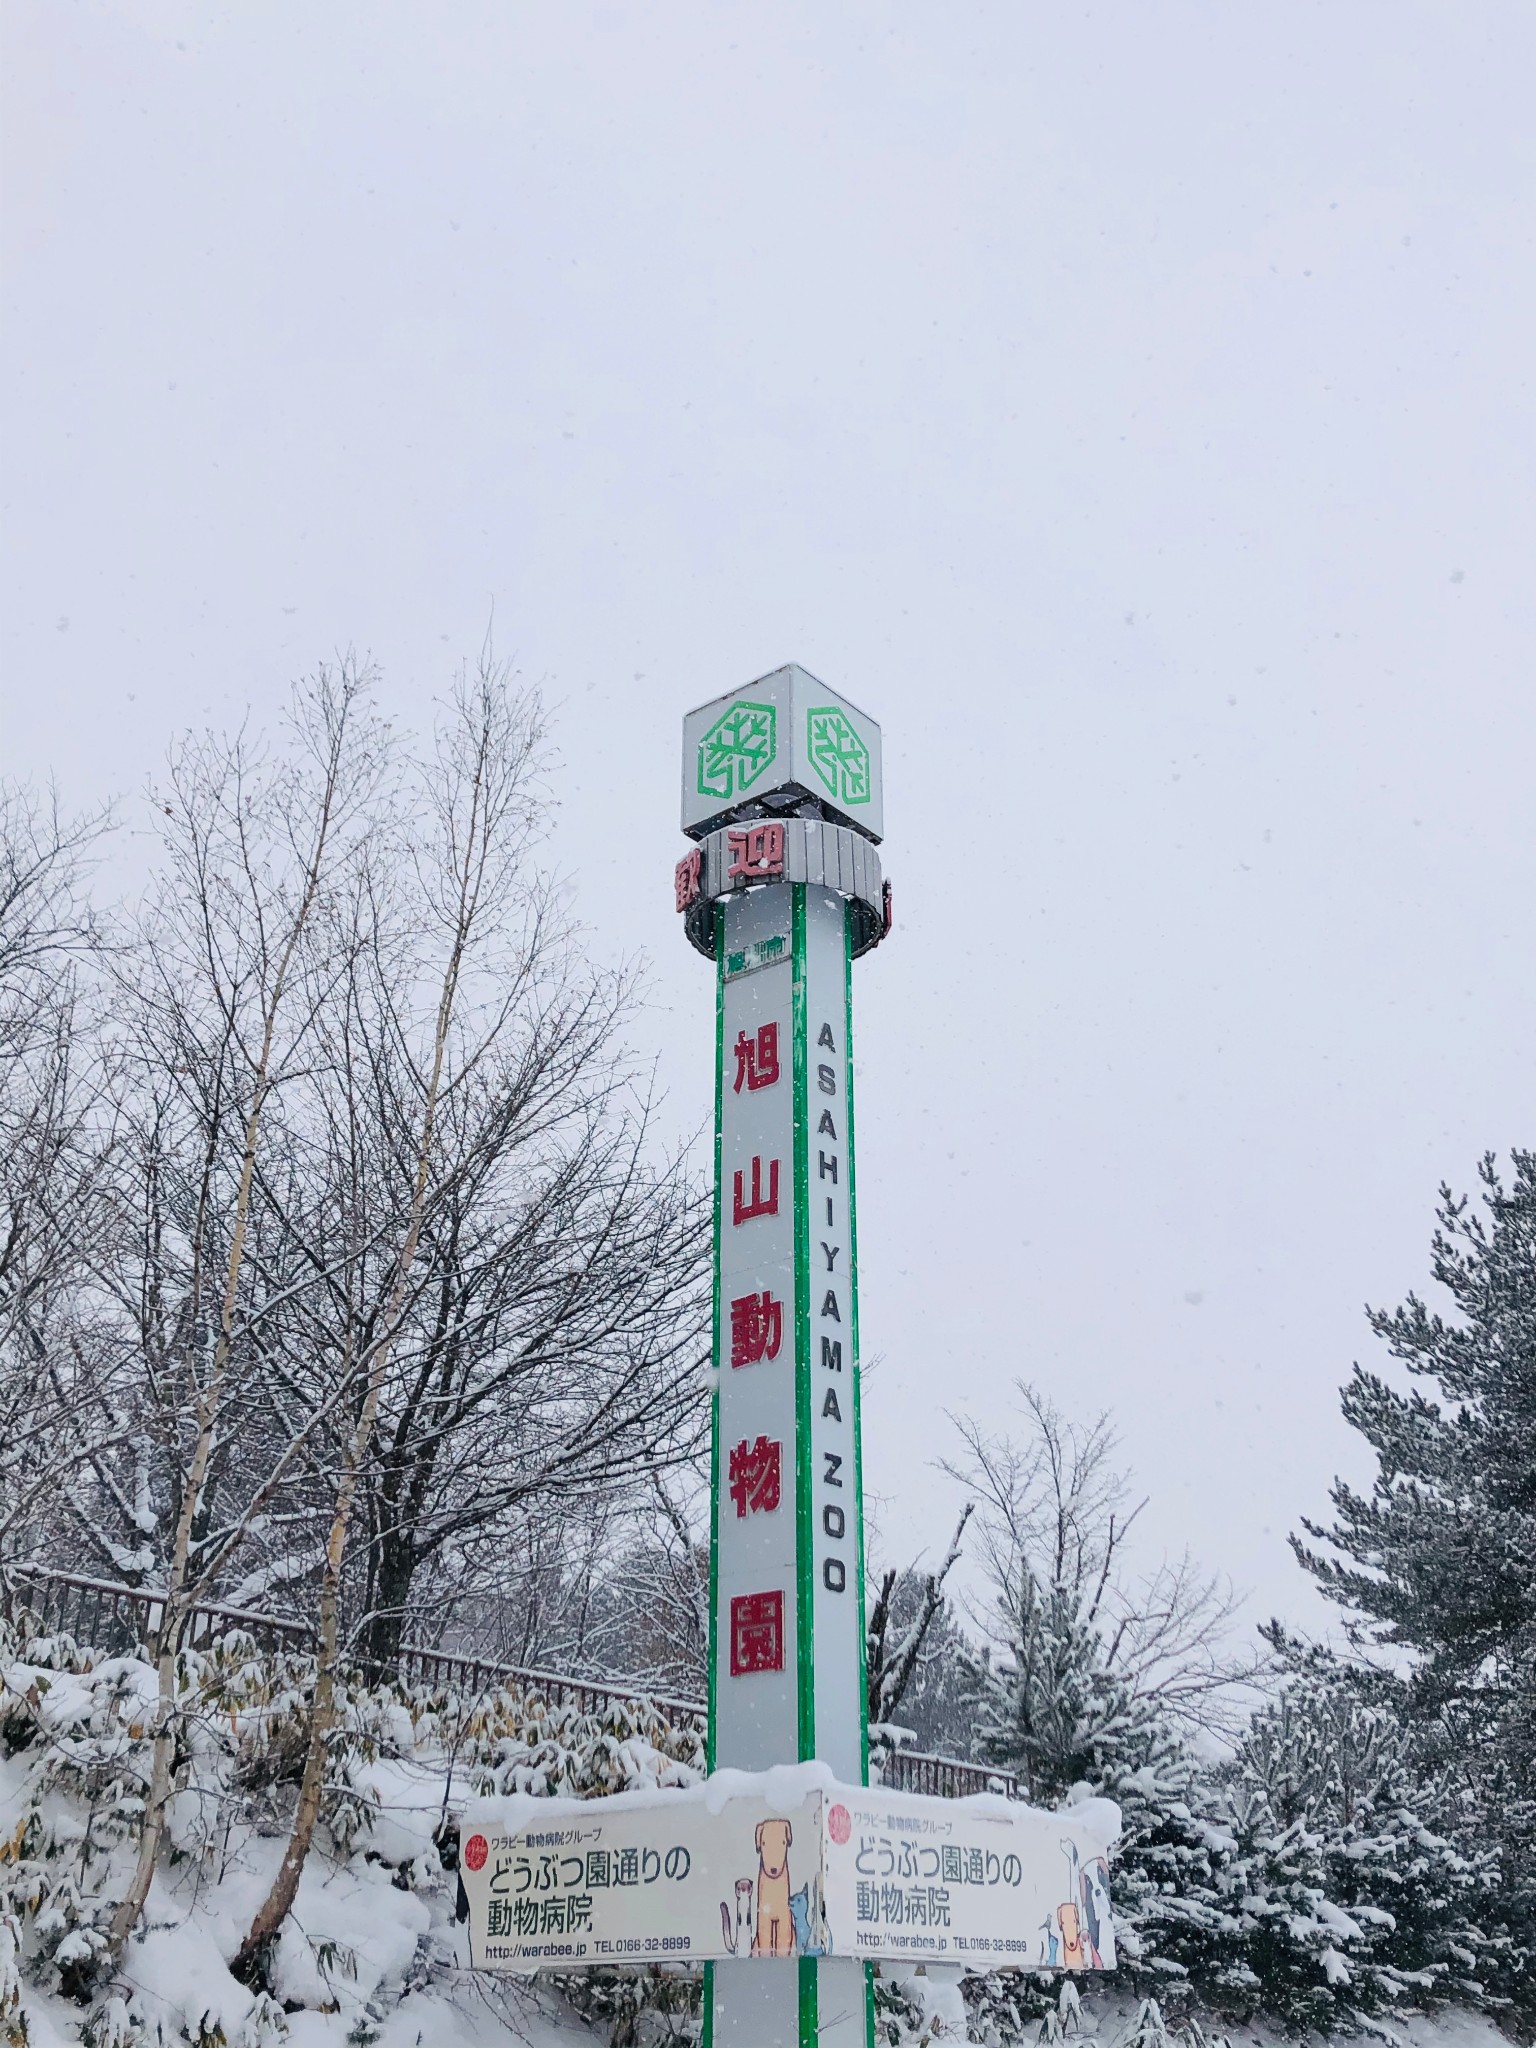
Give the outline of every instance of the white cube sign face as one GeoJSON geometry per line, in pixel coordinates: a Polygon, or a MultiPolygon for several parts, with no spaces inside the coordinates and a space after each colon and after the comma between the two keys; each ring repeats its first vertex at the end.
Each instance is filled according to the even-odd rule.
{"type": "Polygon", "coordinates": [[[684,723],[682,822],[684,831],[696,837],[721,818],[749,805],[785,808],[806,797],[816,798],[832,815],[878,842],[883,836],[881,736],[876,722],[793,663],[688,713],[684,723]]]}

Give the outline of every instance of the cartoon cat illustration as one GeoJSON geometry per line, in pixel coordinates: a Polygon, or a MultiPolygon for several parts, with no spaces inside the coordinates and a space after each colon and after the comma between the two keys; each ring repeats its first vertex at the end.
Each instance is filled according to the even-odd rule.
{"type": "Polygon", "coordinates": [[[749,1877],[735,1882],[735,1911],[733,1920],[730,1902],[722,1901],[720,1905],[724,1945],[732,1955],[749,1953],[752,1947],[754,1932],[752,1906],[753,1882],[749,1877]]]}
{"type": "Polygon", "coordinates": [[[831,1953],[824,1936],[825,1932],[821,1909],[819,1880],[814,1878],[808,1884],[791,1895],[790,1904],[797,1951],[807,1957],[831,1953]]]}
{"type": "Polygon", "coordinates": [[[1082,1865],[1079,1883],[1083,1924],[1086,1935],[1086,1942],[1093,1968],[1103,1968],[1103,1950],[1109,1947],[1112,1934],[1112,1922],[1109,1893],[1107,1864],[1104,1858],[1095,1858],[1082,1865]]]}

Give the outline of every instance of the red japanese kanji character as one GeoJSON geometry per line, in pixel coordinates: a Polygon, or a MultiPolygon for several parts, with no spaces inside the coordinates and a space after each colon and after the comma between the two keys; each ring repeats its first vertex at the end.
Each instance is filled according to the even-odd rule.
{"type": "Polygon", "coordinates": [[[744,1083],[750,1093],[776,1083],[780,1077],[777,1021],[759,1025],[755,1036],[743,1031],[739,1032],[734,1050],[736,1069],[732,1092],[740,1093],[744,1083]]]}
{"type": "Polygon", "coordinates": [[[728,1489],[739,1519],[751,1513],[772,1512],[779,1508],[781,1496],[781,1445],[760,1434],[752,1443],[744,1439],[730,1450],[728,1465],[728,1489]]]}
{"type": "Polygon", "coordinates": [[[731,1366],[736,1368],[777,1357],[782,1342],[783,1304],[766,1291],[733,1299],[730,1303],[731,1331],[731,1366]]]}
{"type": "Polygon", "coordinates": [[[783,1594],[779,1589],[767,1592],[732,1597],[730,1605],[730,1673],[734,1676],[770,1671],[782,1671],[784,1667],[783,1594]]]}
{"type": "Polygon", "coordinates": [[[782,876],[784,871],[785,829],[781,822],[753,826],[728,832],[728,849],[732,858],[726,877],[731,880],[755,880],[782,876]]]}
{"type": "Polygon", "coordinates": [[[675,875],[676,910],[680,913],[685,912],[698,898],[701,886],[702,852],[696,848],[676,864],[675,875]]]}
{"type": "Polygon", "coordinates": [[[778,1213],[780,1162],[776,1159],[769,1161],[767,1193],[765,1197],[762,1185],[762,1158],[754,1154],[751,1163],[751,1201],[746,1200],[743,1170],[734,1171],[733,1186],[733,1226],[739,1226],[746,1221],[761,1215],[778,1213]]]}

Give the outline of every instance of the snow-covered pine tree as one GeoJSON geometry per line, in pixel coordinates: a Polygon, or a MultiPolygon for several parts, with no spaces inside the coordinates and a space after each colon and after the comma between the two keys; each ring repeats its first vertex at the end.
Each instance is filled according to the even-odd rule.
{"type": "Polygon", "coordinates": [[[1500,1860],[1499,1906],[1507,1961],[1497,1980],[1529,2023],[1536,2018],[1536,1601],[1536,1152],[1514,1150],[1507,1185],[1491,1153],[1480,1163],[1481,1207],[1441,1186],[1431,1272],[1450,1297],[1451,1315],[1433,1312],[1414,1294],[1397,1310],[1369,1312],[1371,1326],[1397,1361],[1428,1388],[1402,1391],[1357,1365],[1342,1398],[1346,1418],[1372,1448],[1379,1468],[1369,1494],[1335,1483],[1332,1525],[1303,1524],[1322,1551],[1293,1539],[1299,1559],[1347,1614],[1355,1642],[1408,1654],[1405,1706],[1416,1751],[1427,1767],[1453,1775],[1461,1795],[1458,1835],[1465,1848],[1496,1847],[1500,1860]]]}
{"type": "Polygon", "coordinates": [[[1226,1924],[1218,1896],[1218,1861],[1226,1842],[1202,1765],[1178,1733],[1107,1664],[1105,1642],[1076,1587],[1064,1583],[1042,1586],[1026,1565],[1007,1606],[1007,1639],[995,1652],[972,1660],[976,1756],[1014,1772],[1030,1801],[1050,1807],[1064,1804],[1080,1786],[1120,1803],[1124,1833],[1114,1862],[1113,1893],[1117,1947],[1129,1977],[1164,1989],[1210,1983],[1223,1966],[1219,1947],[1226,1924]]]}
{"type": "Polygon", "coordinates": [[[1221,1687],[1252,1668],[1228,1656],[1222,1634],[1231,1606],[1220,1588],[1184,1559],[1161,1567],[1149,1582],[1125,1575],[1121,1547],[1138,1511],[1114,1462],[1115,1437],[1106,1417],[1083,1426],[1063,1418],[1040,1394],[1020,1386],[1030,1436],[1021,1444],[965,1427],[970,1462],[957,1470],[980,1495],[979,1547],[991,1594],[990,1650],[969,1660],[977,1758],[1015,1771],[1028,1798],[1054,1807],[1083,1786],[1120,1804],[1124,1830],[1112,1877],[1117,1949],[1129,1980],[1163,1998],[1216,1983],[1226,1962],[1222,1944],[1236,1931],[1221,1902],[1220,1863],[1232,1844],[1222,1821],[1221,1795],[1193,1742],[1193,1727],[1221,1719],[1221,1687]]]}
{"type": "Polygon", "coordinates": [[[1231,1825],[1235,1848],[1220,1877],[1229,1911],[1241,1931],[1226,1972],[1225,2003],[1251,2004],[1294,2023],[1332,2031],[1356,2013],[1457,2000],[1484,2003],[1483,1975],[1497,1947],[1484,1931],[1496,1884],[1496,1857],[1464,1855],[1447,1830],[1456,1818],[1452,1790],[1417,1768],[1406,1729],[1371,1673],[1362,1688],[1349,1668],[1317,1655],[1292,1674],[1279,1697],[1256,1711],[1230,1770],[1231,1825]]]}

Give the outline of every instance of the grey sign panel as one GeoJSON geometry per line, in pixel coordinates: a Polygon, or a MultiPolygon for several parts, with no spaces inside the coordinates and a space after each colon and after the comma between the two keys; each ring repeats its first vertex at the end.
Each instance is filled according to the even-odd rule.
{"type": "MultiPolygon", "coordinates": [[[[834,889],[854,900],[854,952],[856,958],[879,942],[883,929],[883,881],[879,853],[863,836],[843,826],[792,818],[783,821],[783,870],[766,885],[801,881],[834,889]]],[[[700,837],[699,895],[687,913],[689,940],[709,958],[715,956],[714,904],[717,899],[764,887],[763,881],[733,872],[738,852],[731,842],[751,827],[719,828],[700,837]]]]}

